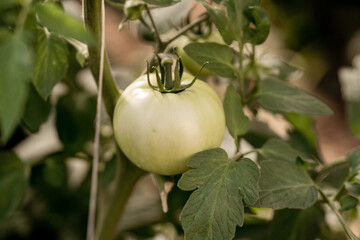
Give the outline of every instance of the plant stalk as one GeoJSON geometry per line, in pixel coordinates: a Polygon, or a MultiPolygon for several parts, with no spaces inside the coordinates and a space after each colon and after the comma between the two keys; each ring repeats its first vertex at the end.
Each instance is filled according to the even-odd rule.
{"type": "MultiPolygon", "coordinates": [[[[96,234],[97,239],[106,240],[112,239],[115,235],[117,225],[121,217],[125,207],[125,205],[137,181],[145,172],[141,170],[131,163],[122,152],[118,148],[119,156],[117,162],[118,167],[117,172],[116,187],[112,196],[109,202],[108,207],[102,216],[97,219],[96,234]]],[[[101,10],[102,0],[84,0],[84,20],[86,27],[93,32],[97,43],[101,43],[102,21],[102,15],[101,10]]],[[[111,119],[113,118],[113,111],[118,99],[120,96],[120,92],[117,87],[112,76],[108,60],[104,52],[103,75],[103,86],[104,90],[103,99],[105,107],[111,119]]],[[[99,77],[99,65],[101,53],[102,51],[99,45],[88,46],[89,52],[89,65],[96,82],[99,86],[98,75],[99,77]]]]}
{"type": "Polygon", "coordinates": [[[243,50],[244,46],[242,42],[239,41],[238,43],[239,51],[239,69],[237,72],[239,83],[239,90],[241,101],[244,106],[245,103],[245,87],[244,82],[243,65],[243,50]]]}
{"type": "MultiPolygon", "coordinates": [[[[103,214],[99,219],[96,231],[96,240],[109,240],[114,238],[119,221],[124,211],[127,201],[130,196],[135,185],[141,176],[145,174],[145,172],[134,165],[129,161],[117,161],[117,172],[116,185],[115,190],[103,214]]],[[[120,151],[120,159],[126,159],[120,151]]]]}
{"type": "MultiPolygon", "coordinates": [[[[103,96],[105,107],[111,119],[112,119],[113,115],[113,111],[116,103],[120,95],[120,92],[116,85],[112,75],[108,59],[106,53],[104,58],[103,75],[103,85],[105,93],[103,96]]],[[[92,31],[97,43],[101,43],[101,30],[102,26],[101,19],[101,0],[84,0],[84,19],[86,27],[92,31]]],[[[95,77],[95,81],[99,84],[98,80],[99,72],[99,68],[100,56],[101,50],[99,45],[92,46],[88,46],[89,54],[89,66],[92,73],[95,77]]]]}
{"type": "Polygon", "coordinates": [[[153,30],[153,32],[155,36],[157,45],[155,51],[157,53],[161,52],[165,47],[165,46],[161,39],[160,34],[156,25],[153,17],[149,8],[147,4],[145,4],[145,8],[150,20],[153,30]]]}
{"type": "Polygon", "coordinates": [[[168,40],[164,41],[164,45],[166,45],[166,46],[189,30],[207,20],[208,20],[209,16],[208,14],[204,14],[200,16],[194,21],[185,26],[177,32],[170,38],[168,40]]]}
{"type": "Polygon", "coordinates": [[[16,25],[15,28],[15,32],[16,34],[20,34],[23,30],[26,20],[27,17],[29,13],[32,0],[25,0],[23,4],[22,8],[17,19],[16,25]]]}
{"type": "Polygon", "coordinates": [[[360,238],[355,235],[349,227],[346,222],[342,215],[340,213],[336,208],[334,205],[334,204],[318,186],[318,190],[320,194],[324,200],[329,206],[333,212],[334,212],[342,226],[347,236],[352,240],[360,240],[360,238]]]}

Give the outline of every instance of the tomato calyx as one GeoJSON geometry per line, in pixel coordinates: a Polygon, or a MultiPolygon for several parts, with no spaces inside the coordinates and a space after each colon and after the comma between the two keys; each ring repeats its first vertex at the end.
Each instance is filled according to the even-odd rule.
{"type": "Polygon", "coordinates": [[[153,85],[150,80],[150,65],[147,61],[147,77],[148,85],[154,90],[158,91],[162,93],[177,93],[182,91],[192,86],[198,78],[198,77],[204,66],[209,63],[207,62],[204,63],[193,79],[189,84],[182,85],[181,80],[183,72],[183,66],[179,56],[177,58],[175,64],[175,68],[173,72],[173,64],[174,62],[172,58],[167,55],[165,55],[162,59],[158,56],[160,72],[160,76],[158,70],[155,66],[151,69],[155,70],[155,74],[157,82],[157,86],[153,85]],[[173,78],[174,75],[174,80],[173,78]]]}

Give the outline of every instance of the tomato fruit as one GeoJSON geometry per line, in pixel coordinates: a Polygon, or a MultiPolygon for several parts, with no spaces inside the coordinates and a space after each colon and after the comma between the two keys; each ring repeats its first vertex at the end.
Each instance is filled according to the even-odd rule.
{"type": "MultiPolygon", "coordinates": [[[[222,103],[215,92],[204,82],[198,79],[192,86],[178,93],[162,93],[151,88],[147,81],[147,76],[143,75],[136,80],[125,89],[118,101],[115,108],[113,122],[115,138],[119,146],[124,153],[135,165],[147,171],[163,175],[169,175],[180,174],[187,170],[186,162],[194,153],[219,146],[222,142],[225,130],[225,118],[222,103]]],[[[181,80],[185,84],[190,83],[193,78],[190,74],[184,73],[181,80]]],[[[156,86],[156,79],[155,74],[150,74],[150,82],[156,86]]]]}
{"type": "MultiPolygon", "coordinates": [[[[194,42],[213,42],[217,43],[224,44],[224,43],[221,36],[219,32],[215,31],[214,30],[211,34],[205,37],[199,37],[195,39],[191,39],[189,36],[183,35],[178,38],[175,43],[176,47],[176,51],[177,53],[180,57],[184,66],[190,73],[194,75],[197,74],[200,69],[201,66],[197,63],[184,51],[184,47],[188,44],[194,42]]],[[[199,77],[205,78],[209,76],[214,75],[213,73],[206,69],[206,65],[205,68],[200,72],[199,77]]]]}

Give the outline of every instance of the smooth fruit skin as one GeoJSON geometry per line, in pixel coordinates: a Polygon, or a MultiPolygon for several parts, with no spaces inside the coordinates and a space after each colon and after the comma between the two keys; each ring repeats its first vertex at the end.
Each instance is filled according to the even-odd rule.
{"type": "MultiPolygon", "coordinates": [[[[175,93],[161,93],[152,89],[148,86],[146,74],[137,79],[124,90],[115,107],[113,123],[115,137],[119,146],[126,156],[136,165],[140,168],[147,171],[163,175],[173,175],[183,173],[188,169],[186,163],[192,155],[198,152],[220,146],[225,132],[225,117],[221,101],[213,90],[204,82],[197,80],[193,86],[181,92],[175,93]]],[[[189,83],[194,76],[184,73],[182,79],[182,83],[189,83]]],[[[151,74],[150,77],[152,84],[156,85],[155,75],[151,74]]]]}

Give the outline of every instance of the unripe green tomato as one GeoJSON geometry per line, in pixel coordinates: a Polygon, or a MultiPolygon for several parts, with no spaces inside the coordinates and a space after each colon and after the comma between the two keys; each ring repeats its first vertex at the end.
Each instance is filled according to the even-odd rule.
{"type": "MultiPolygon", "coordinates": [[[[213,42],[221,44],[225,44],[224,43],[221,36],[218,31],[213,31],[209,36],[203,37],[198,38],[195,40],[190,39],[188,36],[184,35],[180,36],[176,41],[175,43],[176,47],[176,51],[177,53],[180,57],[184,66],[191,74],[196,75],[202,66],[197,63],[184,51],[184,47],[188,44],[194,42],[213,42]]],[[[214,75],[214,74],[205,68],[203,68],[199,75],[199,76],[204,78],[209,76],[214,75]]]]}
{"type": "MultiPolygon", "coordinates": [[[[122,94],[117,103],[114,112],[113,124],[115,137],[119,146],[126,156],[136,165],[140,168],[147,171],[163,175],[171,175],[183,173],[188,169],[186,163],[192,155],[198,152],[220,146],[225,132],[225,118],[222,103],[215,92],[204,82],[198,80],[189,88],[177,93],[161,93],[149,87],[146,75],[143,75],[128,86],[122,94]]],[[[194,77],[184,72],[182,79],[183,84],[189,83],[194,77]]],[[[156,85],[155,74],[150,74],[151,84],[156,85]]]]}

